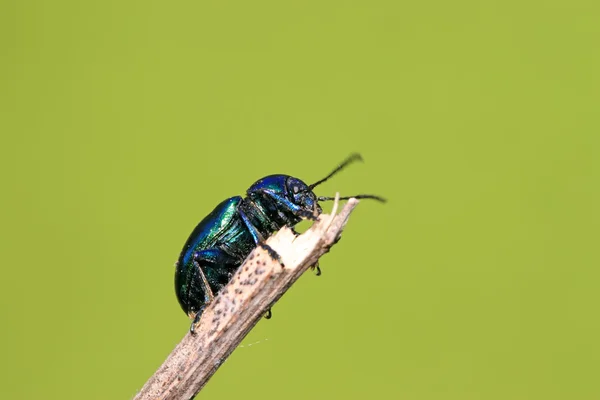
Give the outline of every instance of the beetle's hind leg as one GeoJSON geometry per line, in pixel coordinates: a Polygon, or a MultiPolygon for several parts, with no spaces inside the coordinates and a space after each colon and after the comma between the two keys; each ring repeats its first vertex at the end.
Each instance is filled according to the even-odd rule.
{"type": "Polygon", "coordinates": [[[205,273],[199,261],[195,258],[194,260],[194,264],[198,270],[202,283],[204,294],[205,292],[204,300],[204,304],[210,304],[214,298],[215,297],[213,292],[211,288],[205,273]]]}
{"type": "MultiPolygon", "coordinates": [[[[226,269],[228,265],[232,265],[236,262],[230,256],[219,249],[209,249],[205,250],[199,251],[193,255],[193,264],[197,270],[200,281],[199,283],[201,287],[204,296],[203,300],[194,317],[189,331],[193,334],[195,333],[195,327],[197,326],[206,307],[212,303],[216,295],[212,288],[205,269],[210,268],[214,272],[222,269],[226,269]]],[[[217,291],[221,288],[218,282],[214,282],[215,277],[212,275],[213,284],[213,288],[216,284],[217,291]]]]}
{"type": "Polygon", "coordinates": [[[199,323],[203,312],[206,307],[206,305],[202,305],[199,309],[191,323],[190,328],[190,332],[193,336],[195,333],[195,328],[198,323],[199,323]]]}
{"type": "Polygon", "coordinates": [[[190,327],[190,333],[195,335],[195,326],[199,323],[204,310],[208,304],[212,303],[215,296],[211,288],[205,273],[200,262],[197,257],[197,253],[194,256],[194,264],[198,271],[198,273],[201,279],[204,296],[204,302],[199,308],[195,315],[190,327]]]}

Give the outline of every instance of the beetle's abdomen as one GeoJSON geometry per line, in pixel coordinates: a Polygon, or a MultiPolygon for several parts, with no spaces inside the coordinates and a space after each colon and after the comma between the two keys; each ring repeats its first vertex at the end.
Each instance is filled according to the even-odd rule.
{"type": "MultiPolygon", "coordinates": [[[[218,246],[224,236],[230,235],[231,228],[238,225],[240,219],[236,209],[242,200],[240,196],[227,199],[221,203],[195,227],[185,244],[181,252],[176,265],[175,280],[175,289],[180,305],[186,313],[196,311],[203,301],[205,295],[199,272],[194,264],[194,253],[218,246]]],[[[220,281],[226,280],[227,271],[225,271],[225,278],[215,273],[220,271],[204,271],[209,278],[215,291],[219,289],[220,281]]]]}

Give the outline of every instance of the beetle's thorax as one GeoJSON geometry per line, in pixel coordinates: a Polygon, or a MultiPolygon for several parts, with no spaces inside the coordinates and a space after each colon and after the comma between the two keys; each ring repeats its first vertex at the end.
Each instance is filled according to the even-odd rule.
{"type": "Polygon", "coordinates": [[[255,225],[269,231],[267,235],[285,226],[293,226],[300,222],[303,214],[320,214],[321,210],[318,204],[316,196],[304,182],[294,177],[287,175],[271,175],[257,181],[248,189],[244,204],[245,212],[255,225]]]}
{"type": "Polygon", "coordinates": [[[261,195],[250,195],[243,200],[240,207],[246,214],[251,223],[259,230],[264,237],[267,237],[284,226],[293,226],[300,222],[300,218],[277,207],[277,203],[271,199],[261,195]]]}

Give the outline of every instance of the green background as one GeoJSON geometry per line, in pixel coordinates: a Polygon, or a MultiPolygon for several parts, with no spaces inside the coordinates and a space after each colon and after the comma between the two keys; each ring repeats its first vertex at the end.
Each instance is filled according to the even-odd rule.
{"type": "Polygon", "coordinates": [[[235,2],[215,1],[159,2],[4,1],[0,3],[1,265],[2,398],[130,399],[186,332],[189,324],[173,293],[173,264],[191,228],[224,198],[240,194],[258,178],[273,173],[288,173],[310,182],[322,177],[351,152],[360,151],[366,159],[317,189],[320,195],[378,193],[390,199],[386,205],[365,201],[357,209],[340,244],[321,260],[322,278],[306,274],[275,307],[273,320],[260,322],[200,394],[204,398],[300,399],[313,398],[492,399],[600,399],[599,249],[600,7],[596,1],[370,1],[235,2]]]}

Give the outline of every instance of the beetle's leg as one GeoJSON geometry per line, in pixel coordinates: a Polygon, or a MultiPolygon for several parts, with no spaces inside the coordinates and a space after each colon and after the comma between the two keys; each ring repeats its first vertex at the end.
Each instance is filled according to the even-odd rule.
{"type": "MultiPolygon", "coordinates": [[[[248,229],[254,240],[256,245],[266,250],[269,255],[274,259],[278,261],[282,266],[284,266],[278,253],[274,251],[271,247],[264,243],[264,239],[262,235],[250,221],[244,211],[238,208],[238,212],[244,223],[248,229]]],[[[270,307],[264,315],[264,319],[271,319],[272,315],[272,311],[270,307]]],[[[299,234],[293,230],[293,231],[297,236],[299,234]]]]}
{"type": "Polygon", "coordinates": [[[289,200],[279,195],[268,190],[257,190],[256,193],[263,194],[270,197],[274,200],[278,202],[281,206],[290,212],[299,217],[307,219],[314,221],[318,221],[318,216],[314,215],[313,211],[308,211],[293,203],[289,200]]]}
{"type": "Polygon", "coordinates": [[[320,276],[321,275],[321,271],[319,266],[319,262],[318,261],[313,265],[311,267],[314,271],[315,269],[315,274],[316,276],[320,276]]]}
{"type": "Polygon", "coordinates": [[[258,245],[259,243],[264,241],[264,239],[262,235],[250,221],[247,216],[242,210],[238,208],[238,213],[242,219],[242,220],[248,229],[253,238],[254,242],[258,245]]]}
{"type": "MultiPolygon", "coordinates": [[[[315,264],[310,267],[312,270],[316,270],[315,273],[316,276],[320,276],[321,275],[321,271],[319,265],[319,264],[318,260],[315,264]]],[[[296,237],[300,235],[299,231],[298,233],[293,227],[291,228],[292,232],[296,237]]]]}
{"type": "Polygon", "coordinates": [[[281,259],[280,255],[273,249],[267,244],[263,242],[261,242],[257,245],[267,252],[272,259],[280,263],[281,267],[284,268],[285,266],[281,259]]]}
{"type": "MultiPolygon", "coordinates": [[[[311,269],[315,271],[315,275],[318,276],[322,275],[321,274],[321,271],[319,266],[319,262],[318,260],[315,264],[310,267],[311,269]]],[[[293,227],[291,229],[293,233],[296,237],[300,235],[299,231],[298,233],[293,227]]]]}
{"type": "MultiPolygon", "coordinates": [[[[320,276],[321,274],[321,270],[319,266],[319,262],[318,261],[312,266],[311,267],[314,271],[315,269],[315,274],[316,276],[320,276]]],[[[329,252],[331,247],[332,246],[337,243],[338,243],[341,238],[341,236],[338,236],[330,247],[329,245],[328,248],[327,247],[326,252],[329,252]]]]}
{"type": "Polygon", "coordinates": [[[202,283],[202,287],[204,292],[204,302],[205,304],[209,304],[214,298],[215,297],[213,292],[211,288],[205,273],[204,272],[199,260],[196,258],[194,258],[194,264],[198,270],[202,283]]]}
{"type": "MultiPolygon", "coordinates": [[[[213,301],[215,294],[212,289],[205,269],[210,266],[212,270],[216,270],[216,267],[224,267],[228,265],[235,265],[235,259],[218,249],[207,249],[194,253],[193,258],[194,265],[197,269],[204,298],[203,303],[199,308],[193,320],[190,330],[191,333],[194,333],[196,324],[200,321],[201,316],[205,308],[213,301]]],[[[218,279],[215,283],[213,280],[213,286],[217,284],[217,290],[220,289],[218,279]]]]}
{"type": "Polygon", "coordinates": [[[206,307],[206,305],[202,305],[199,309],[194,318],[190,326],[190,332],[192,335],[195,334],[195,326],[200,322],[201,316],[203,312],[206,307]]]}
{"type": "MultiPolygon", "coordinates": [[[[249,230],[257,246],[259,246],[268,252],[271,258],[277,261],[284,267],[284,265],[281,260],[281,258],[277,252],[264,242],[264,238],[256,228],[255,226],[251,224],[249,220],[243,211],[238,209],[238,213],[239,213],[242,219],[249,230]]],[[[270,309],[269,312],[270,315],[270,309]]]]}

